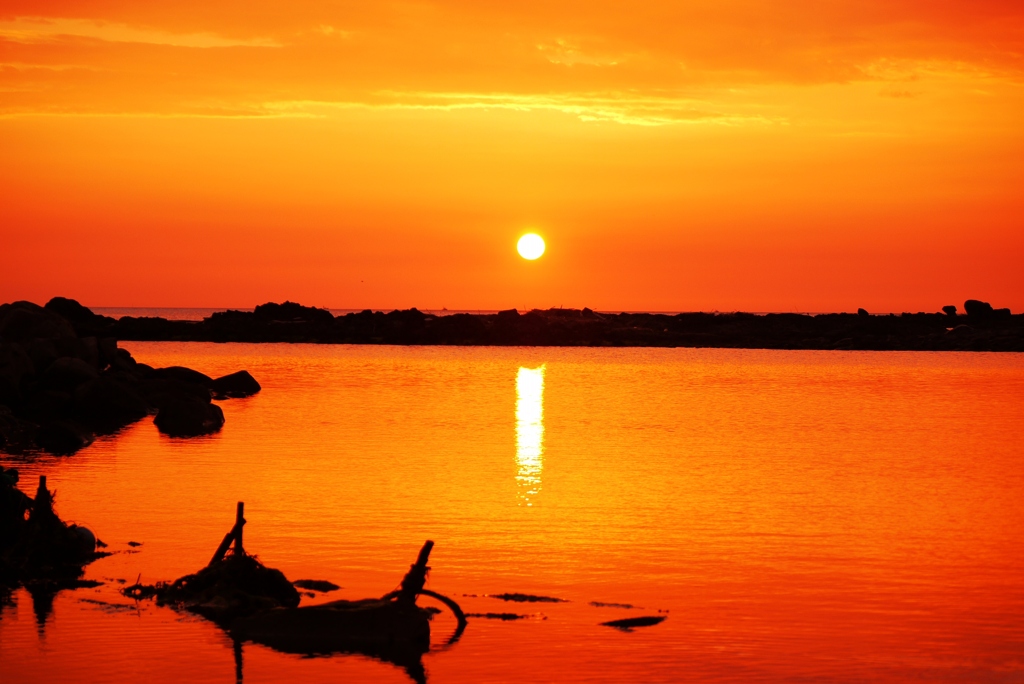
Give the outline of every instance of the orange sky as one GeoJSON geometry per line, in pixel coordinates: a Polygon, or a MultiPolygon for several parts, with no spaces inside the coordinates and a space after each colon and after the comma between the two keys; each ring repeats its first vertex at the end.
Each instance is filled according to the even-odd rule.
{"type": "Polygon", "coordinates": [[[637,310],[930,310],[974,296],[1020,311],[1024,303],[1024,3],[1005,0],[723,0],[632,2],[377,2],[180,0],[173,2],[3,0],[0,14],[0,301],[70,296],[92,306],[246,306],[284,298],[333,307],[486,308],[568,306],[637,310]],[[515,240],[529,228],[546,236],[549,253],[531,264],[515,255],[515,240]]]}

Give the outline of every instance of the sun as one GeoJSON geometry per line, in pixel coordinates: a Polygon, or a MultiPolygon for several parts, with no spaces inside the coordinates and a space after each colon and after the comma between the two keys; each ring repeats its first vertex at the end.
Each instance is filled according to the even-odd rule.
{"type": "Polygon", "coordinates": [[[518,253],[525,259],[530,260],[536,260],[544,254],[546,246],[544,240],[538,235],[534,233],[527,233],[520,238],[517,244],[518,253]]]}

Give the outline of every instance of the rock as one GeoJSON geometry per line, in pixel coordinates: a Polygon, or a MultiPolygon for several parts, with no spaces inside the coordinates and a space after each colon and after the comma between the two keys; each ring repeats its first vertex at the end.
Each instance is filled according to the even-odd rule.
{"type": "Polygon", "coordinates": [[[159,409],[174,401],[199,401],[205,403],[209,403],[211,399],[211,391],[204,386],[171,379],[159,379],[150,377],[139,381],[138,386],[139,390],[146,399],[150,405],[159,409]]]}
{"type": "Polygon", "coordinates": [[[949,316],[957,316],[957,307],[954,305],[947,305],[942,307],[942,311],[949,316]]]}
{"type": "Polygon", "coordinates": [[[652,626],[659,624],[665,620],[665,616],[642,616],[638,617],[628,618],[599,623],[603,626],[607,626],[626,631],[630,631],[634,628],[652,626]]]}
{"type": "Polygon", "coordinates": [[[73,535],[82,555],[87,556],[95,552],[97,545],[97,539],[94,533],[87,528],[73,524],[68,528],[73,535]]]}
{"type": "Polygon", "coordinates": [[[74,396],[75,405],[74,415],[77,420],[100,434],[108,434],[118,430],[145,417],[149,411],[149,405],[135,389],[126,384],[105,376],[85,383],[76,390],[74,396]]]}
{"type": "Polygon", "coordinates": [[[569,602],[564,599],[545,596],[524,594],[520,593],[503,593],[499,594],[490,595],[491,598],[507,601],[516,602],[535,602],[558,603],[569,602]]]}
{"type": "Polygon", "coordinates": [[[0,343],[0,404],[12,407],[20,406],[22,399],[22,391],[23,381],[35,373],[34,363],[21,345],[16,344],[0,343]]]}
{"type": "Polygon", "coordinates": [[[97,378],[99,374],[95,367],[80,359],[71,357],[62,357],[53,362],[43,374],[40,380],[40,385],[45,388],[67,390],[97,378]]]}
{"type": "Polygon", "coordinates": [[[31,359],[34,369],[36,373],[42,373],[55,361],[61,356],[52,340],[41,338],[25,340],[19,345],[31,359]]]}
{"type": "Polygon", "coordinates": [[[978,318],[990,317],[993,313],[993,307],[987,302],[972,299],[965,302],[964,309],[967,315],[978,318]]]}
{"type": "Polygon", "coordinates": [[[224,423],[223,411],[217,405],[194,400],[169,400],[161,407],[154,421],[155,425],[161,432],[173,437],[191,437],[214,433],[220,430],[224,423]]]}
{"type": "Polygon", "coordinates": [[[0,446],[10,453],[19,453],[35,447],[35,435],[38,429],[37,425],[14,415],[7,406],[0,405],[0,446]]]}
{"type": "Polygon", "coordinates": [[[54,297],[46,304],[44,308],[61,316],[73,324],[85,323],[89,323],[98,318],[102,318],[86,307],[82,305],[76,300],[62,297],[54,297]]]}
{"type": "Polygon", "coordinates": [[[865,317],[870,315],[868,311],[863,308],[858,308],[857,313],[860,316],[865,317]]]}
{"type": "Polygon", "coordinates": [[[99,361],[99,351],[97,337],[88,336],[79,338],[80,342],[80,349],[77,356],[98,369],[101,367],[99,361]]]}
{"type": "Polygon", "coordinates": [[[341,587],[329,581],[324,580],[300,579],[292,582],[293,585],[299,588],[312,590],[319,592],[329,592],[339,590],[341,587]]]}
{"type": "Polygon", "coordinates": [[[117,348],[112,359],[109,360],[110,367],[119,370],[131,372],[136,369],[137,363],[128,351],[124,349],[117,348]]]}
{"type": "MultiPolygon", "coordinates": [[[[104,369],[113,363],[118,356],[119,351],[116,338],[106,337],[97,338],[97,344],[99,360],[99,368],[104,369]]],[[[125,353],[131,358],[129,353],[125,350],[125,353]]]]}
{"type": "Polygon", "coordinates": [[[43,390],[33,393],[25,403],[24,416],[38,423],[43,423],[67,418],[70,412],[72,395],[67,391],[57,390],[43,390]]]}
{"type": "Polygon", "coordinates": [[[242,370],[213,380],[212,389],[215,397],[219,399],[248,397],[260,391],[262,387],[247,370],[242,370]]]}
{"type": "Polygon", "coordinates": [[[71,324],[64,318],[39,306],[29,302],[20,301],[0,307],[0,337],[8,341],[20,342],[27,339],[38,338],[55,339],[76,337],[75,331],[71,324]]]}
{"type": "Polygon", "coordinates": [[[254,311],[254,316],[257,320],[285,322],[316,322],[329,323],[334,320],[334,316],[326,309],[304,306],[293,302],[287,301],[281,304],[275,303],[267,303],[257,306],[254,311]]]}
{"type": "Polygon", "coordinates": [[[94,440],[94,436],[84,428],[69,421],[55,421],[45,424],[40,428],[36,436],[36,443],[47,452],[58,455],[69,455],[91,444],[94,440]]]}
{"type": "Polygon", "coordinates": [[[181,382],[199,385],[208,388],[212,387],[213,381],[210,377],[198,371],[184,367],[175,366],[164,368],[157,368],[152,371],[152,377],[159,379],[176,380],[181,382]]]}

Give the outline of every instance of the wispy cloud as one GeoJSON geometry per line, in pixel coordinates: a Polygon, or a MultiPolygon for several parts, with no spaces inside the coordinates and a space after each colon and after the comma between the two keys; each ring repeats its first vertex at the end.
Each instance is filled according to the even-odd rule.
{"type": "Polygon", "coordinates": [[[543,43],[537,45],[537,49],[552,63],[567,66],[583,65],[592,66],[617,66],[624,58],[597,54],[591,51],[585,51],[577,44],[571,41],[563,39],[558,39],[553,43],[543,43]]]}
{"type": "Polygon", "coordinates": [[[231,38],[212,33],[176,33],[131,26],[124,24],[72,18],[18,17],[12,20],[0,21],[0,38],[15,42],[28,43],[48,42],[64,37],[76,37],[123,43],[140,43],[195,48],[252,47],[282,47],[281,43],[268,38],[255,38],[245,39],[231,38]]]}
{"type": "Polygon", "coordinates": [[[332,110],[358,108],[450,111],[465,110],[505,110],[523,112],[549,111],[570,115],[587,122],[612,122],[620,124],[642,126],[660,126],[686,124],[707,124],[728,125],[785,123],[780,119],[757,114],[723,110],[706,101],[664,96],[652,96],[627,93],[535,94],[403,92],[384,91],[367,100],[333,101],[303,100],[268,102],[260,106],[270,115],[328,116],[332,110]]]}

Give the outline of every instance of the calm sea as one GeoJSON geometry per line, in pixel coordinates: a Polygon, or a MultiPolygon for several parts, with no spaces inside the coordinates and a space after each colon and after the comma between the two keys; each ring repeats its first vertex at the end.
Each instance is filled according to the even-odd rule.
{"type": "MultiPolygon", "coordinates": [[[[215,375],[248,368],[265,388],[253,398],[223,402],[227,423],[221,434],[191,441],[163,438],[148,419],[69,458],[0,459],[21,468],[29,490],[39,473],[48,475],[61,516],[92,527],[116,554],[90,565],[86,574],[107,584],[58,594],[50,611],[21,589],[0,612],[0,679],[6,684],[26,682],[231,682],[236,676],[236,654],[222,630],[201,619],[120,597],[118,580],[165,581],[202,568],[233,521],[235,501],[246,502],[246,547],[291,578],[330,579],[344,588],[317,600],[379,596],[394,588],[426,539],[436,541],[429,586],[458,600],[469,613],[512,612],[530,616],[511,622],[474,618],[458,643],[442,647],[455,622],[445,613],[434,621],[435,650],[423,658],[430,682],[1024,682],[1024,359],[1023,355],[655,349],[573,349],[125,343],[137,359],[155,366],[184,365],[215,375]],[[624,633],[598,623],[639,615],[668,616],[661,624],[624,633]],[[510,604],[487,595],[521,591],[566,599],[566,603],[510,604]]],[[[411,681],[401,668],[363,656],[298,657],[247,643],[240,654],[244,682],[411,681]]]]}

